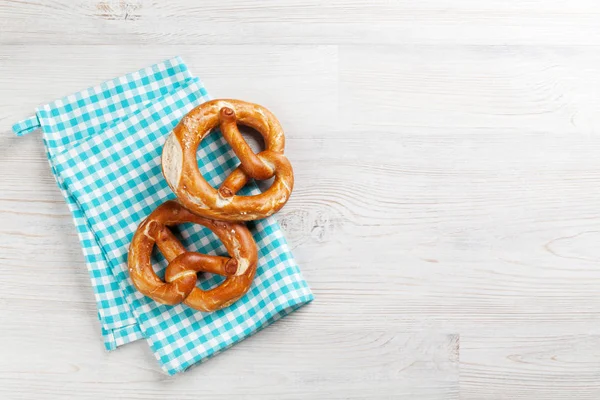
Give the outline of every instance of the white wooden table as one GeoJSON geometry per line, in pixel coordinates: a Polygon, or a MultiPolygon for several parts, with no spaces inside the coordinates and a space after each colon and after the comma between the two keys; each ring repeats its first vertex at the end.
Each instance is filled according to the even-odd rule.
{"type": "Polygon", "coordinates": [[[371,4],[356,0],[268,2],[234,1],[1,0],[0,15],[0,399],[103,399],[119,397],[141,399],[348,399],[600,399],[600,3],[596,0],[397,0],[371,4]],[[108,353],[103,350],[93,296],[71,218],[50,173],[38,132],[19,139],[10,133],[12,123],[31,114],[34,106],[175,55],[181,55],[215,97],[234,97],[265,104],[280,118],[287,132],[287,152],[295,167],[297,185],[291,200],[279,216],[301,267],[316,296],[315,302],[205,364],[175,378],[163,375],[144,341],[108,353]]]}

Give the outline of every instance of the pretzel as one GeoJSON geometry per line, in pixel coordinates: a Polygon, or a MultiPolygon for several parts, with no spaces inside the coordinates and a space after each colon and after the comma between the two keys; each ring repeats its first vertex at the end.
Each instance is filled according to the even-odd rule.
{"type": "Polygon", "coordinates": [[[135,287],[143,294],[161,303],[172,305],[183,303],[200,311],[213,311],[229,306],[244,295],[248,290],[255,275],[257,264],[257,250],[256,245],[250,233],[243,223],[235,223],[211,220],[194,214],[175,201],[167,201],[155,209],[139,226],[133,237],[129,250],[128,257],[129,272],[135,287]],[[191,222],[205,226],[217,235],[233,258],[207,255],[195,252],[188,252],[167,227],[187,222],[191,222]],[[196,286],[198,272],[206,272],[226,276],[225,281],[218,286],[206,291],[199,290],[196,286]],[[155,243],[168,262],[164,283],[155,273],[151,264],[151,255],[155,243]]]}
{"type": "Polygon", "coordinates": [[[167,182],[182,204],[196,214],[210,218],[231,221],[246,221],[264,218],[273,214],[283,207],[289,198],[293,187],[294,179],[291,165],[283,153],[285,141],[283,130],[275,116],[262,106],[237,100],[213,100],[200,105],[188,113],[177,125],[167,139],[163,147],[162,158],[162,170],[167,182]],[[198,170],[197,149],[201,141],[218,125],[226,141],[230,144],[241,163],[225,180],[218,190],[209,185],[198,170]],[[266,149],[255,154],[240,133],[236,124],[245,125],[255,129],[263,136],[266,149]],[[236,196],[237,192],[252,178],[259,180],[269,179],[275,176],[272,186],[264,192],[254,196],[236,196]]]}

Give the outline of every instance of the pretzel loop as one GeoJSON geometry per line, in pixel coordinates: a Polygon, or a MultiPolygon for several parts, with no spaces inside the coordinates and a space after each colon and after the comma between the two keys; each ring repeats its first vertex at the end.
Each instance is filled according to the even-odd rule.
{"type": "Polygon", "coordinates": [[[205,103],[190,111],[174,129],[163,146],[162,163],[163,173],[169,185],[183,205],[195,213],[206,217],[230,221],[245,221],[264,218],[271,215],[283,207],[289,198],[294,183],[292,166],[284,155],[285,139],[280,125],[275,116],[266,109],[258,105],[237,100],[213,100],[205,103]],[[196,152],[201,140],[218,126],[240,161],[240,165],[227,177],[218,190],[210,186],[202,176],[197,167],[196,152]],[[238,130],[238,123],[255,129],[263,136],[266,148],[256,155],[238,130]],[[254,196],[237,196],[236,194],[250,179],[263,180],[275,177],[273,184],[265,192],[254,196]]]}
{"type": "Polygon", "coordinates": [[[138,228],[131,243],[128,258],[130,275],[136,288],[145,295],[161,303],[173,305],[183,302],[187,305],[201,311],[213,311],[226,307],[244,295],[248,290],[256,271],[257,257],[256,246],[247,228],[242,224],[211,220],[195,215],[187,210],[176,201],[169,201],[156,208],[138,228]],[[211,256],[195,252],[188,252],[167,227],[186,222],[193,222],[207,227],[219,237],[232,257],[211,256]],[[202,291],[196,287],[197,272],[207,272],[228,277],[221,285],[207,291],[202,291]],[[169,263],[165,272],[165,283],[158,277],[152,268],[150,255],[155,244],[169,263]]]}

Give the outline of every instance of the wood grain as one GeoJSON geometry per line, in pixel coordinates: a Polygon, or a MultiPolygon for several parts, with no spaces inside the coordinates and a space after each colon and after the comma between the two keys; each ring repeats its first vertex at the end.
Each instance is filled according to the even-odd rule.
{"type": "Polygon", "coordinates": [[[341,0],[320,4],[302,0],[284,3],[222,2],[78,1],[1,1],[0,6],[0,317],[0,398],[59,398],[77,393],[79,398],[226,398],[595,399],[599,397],[600,279],[600,107],[599,4],[595,1],[401,1],[369,3],[341,0]],[[174,55],[181,55],[215,97],[235,97],[261,103],[273,110],[287,131],[286,153],[295,167],[295,193],[278,216],[303,272],[317,296],[314,303],[205,364],[172,379],[161,374],[145,343],[136,343],[107,354],[102,349],[93,297],[70,216],[50,173],[38,135],[15,138],[9,131],[12,123],[31,114],[35,106],[174,55]]]}
{"type": "Polygon", "coordinates": [[[0,5],[1,30],[0,43],[11,44],[222,44],[345,44],[500,45],[600,45],[600,6],[596,0],[516,0],[494,1],[460,0],[449,2],[430,0],[416,2],[403,0],[367,2],[353,0],[336,0],[325,2],[305,0],[256,2],[249,0],[222,1],[217,0],[203,1],[201,5],[191,0],[178,0],[166,2],[138,0],[62,0],[54,1],[40,0],[30,1],[8,0],[0,5]]]}
{"type": "Polygon", "coordinates": [[[475,334],[466,338],[468,344],[461,347],[461,399],[511,399],[556,398],[563,392],[566,399],[570,391],[572,398],[583,399],[597,399],[600,395],[600,336],[583,334],[563,336],[542,333],[538,336],[532,336],[522,331],[503,331],[491,336],[479,336],[475,334]]]}
{"type": "Polygon", "coordinates": [[[297,132],[298,136],[317,127],[327,130],[337,122],[337,46],[200,46],[194,45],[172,46],[137,46],[133,52],[131,47],[114,45],[108,46],[22,46],[0,46],[0,99],[4,112],[0,117],[0,131],[8,131],[14,122],[32,113],[35,107],[87,87],[175,56],[181,56],[194,74],[199,76],[208,87],[212,96],[240,98],[249,98],[268,107],[280,118],[286,120],[286,131],[297,132]]]}

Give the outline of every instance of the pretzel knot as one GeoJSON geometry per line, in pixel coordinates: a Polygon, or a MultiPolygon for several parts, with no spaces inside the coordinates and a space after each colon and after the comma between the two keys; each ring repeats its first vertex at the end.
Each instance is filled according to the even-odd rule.
{"type": "Polygon", "coordinates": [[[250,233],[244,224],[212,220],[195,215],[175,201],[167,201],[155,209],[138,228],[131,243],[128,258],[130,275],[136,288],[145,295],[161,303],[172,305],[182,303],[201,311],[214,311],[228,306],[243,296],[248,290],[255,275],[257,263],[257,251],[255,243],[250,233]],[[222,241],[232,258],[207,255],[195,252],[188,252],[167,227],[187,222],[191,222],[202,225],[210,229],[222,241]],[[206,291],[199,290],[196,286],[198,272],[206,272],[226,276],[225,281],[218,286],[206,291]],[[169,263],[165,273],[165,283],[156,275],[151,264],[151,255],[155,243],[169,263]]]}
{"type": "Polygon", "coordinates": [[[162,160],[162,170],[167,182],[182,204],[195,213],[206,217],[230,221],[246,221],[264,218],[273,214],[283,207],[291,193],[294,181],[292,167],[284,153],[285,140],[282,128],[274,115],[262,106],[237,100],[215,100],[204,103],[191,111],[179,122],[167,139],[163,147],[162,160]],[[218,190],[209,185],[198,170],[197,149],[201,142],[217,125],[239,159],[241,163],[225,180],[218,190]],[[265,143],[265,150],[255,154],[238,130],[238,123],[253,128],[263,136],[265,143]],[[254,196],[237,196],[236,194],[250,179],[263,180],[275,177],[272,186],[264,192],[254,196]]]}

